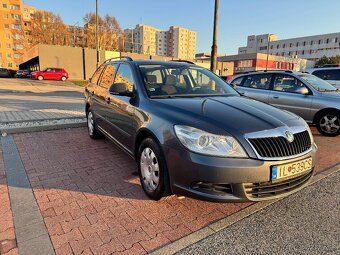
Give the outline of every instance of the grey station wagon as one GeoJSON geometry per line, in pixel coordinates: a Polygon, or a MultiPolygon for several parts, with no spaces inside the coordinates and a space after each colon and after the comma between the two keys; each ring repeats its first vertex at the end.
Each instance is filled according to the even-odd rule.
{"type": "Polygon", "coordinates": [[[137,161],[140,181],[143,189],[150,198],[158,200],[167,195],[174,194],[221,202],[258,201],[285,196],[299,190],[307,184],[313,174],[315,163],[316,146],[309,128],[303,119],[294,114],[239,95],[234,89],[217,76],[208,70],[190,63],[169,61],[133,60],[127,57],[108,60],[97,69],[85,90],[85,101],[89,135],[93,140],[102,134],[111,140],[137,161]]]}
{"type": "Polygon", "coordinates": [[[282,109],[290,111],[302,117],[310,124],[315,124],[320,133],[327,136],[336,136],[340,134],[340,91],[329,83],[311,74],[288,71],[269,71],[267,72],[260,72],[244,74],[238,76],[229,81],[237,90],[240,94],[272,105],[282,109]]]}

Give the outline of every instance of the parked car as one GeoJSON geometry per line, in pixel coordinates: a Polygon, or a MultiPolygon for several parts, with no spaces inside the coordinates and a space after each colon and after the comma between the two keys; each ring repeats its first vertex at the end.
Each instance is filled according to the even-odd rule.
{"type": "Polygon", "coordinates": [[[11,74],[9,70],[5,68],[0,68],[0,78],[10,78],[11,76],[11,74]]]}
{"type": "Polygon", "coordinates": [[[30,71],[28,70],[18,70],[15,75],[16,78],[26,78],[30,77],[30,71]]]}
{"type": "Polygon", "coordinates": [[[96,70],[85,90],[85,106],[89,136],[95,140],[102,134],[114,142],[128,154],[137,161],[140,181],[143,189],[150,198],[157,200],[171,193],[214,201],[258,201],[282,197],[297,191],[306,185],[311,178],[315,163],[316,146],[307,123],[297,115],[239,95],[234,89],[216,75],[204,68],[189,63],[168,61],[136,60],[127,57],[116,60],[112,59],[107,61],[96,70]]]}
{"type": "Polygon", "coordinates": [[[307,72],[316,76],[324,80],[325,80],[337,88],[340,89],[340,67],[320,67],[322,68],[318,68],[308,69],[306,70],[307,72]]]}
{"type": "Polygon", "coordinates": [[[61,68],[47,68],[42,71],[36,71],[31,73],[31,77],[32,79],[45,80],[43,79],[50,80],[60,80],[64,81],[68,79],[69,77],[69,76],[65,69],[61,68]]]}
{"type": "Polygon", "coordinates": [[[340,134],[340,94],[339,90],[325,81],[311,74],[288,71],[270,71],[266,72],[257,72],[240,75],[229,81],[237,90],[240,94],[272,105],[282,109],[290,111],[302,117],[310,124],[315,124],[319,132],[326,136],[336,136],[340,134]]]}

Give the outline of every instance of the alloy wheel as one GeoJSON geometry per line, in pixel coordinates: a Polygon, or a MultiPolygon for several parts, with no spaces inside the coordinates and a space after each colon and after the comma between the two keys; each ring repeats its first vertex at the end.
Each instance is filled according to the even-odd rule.
{"type": "Polygon", "coordinates": [[[325,133],[332,134],[338,132],[340,128],[340,121],[338,117],[332,114],[327,114],[329,115],[326,115],[320,119],[320,127],[325,133]]]}

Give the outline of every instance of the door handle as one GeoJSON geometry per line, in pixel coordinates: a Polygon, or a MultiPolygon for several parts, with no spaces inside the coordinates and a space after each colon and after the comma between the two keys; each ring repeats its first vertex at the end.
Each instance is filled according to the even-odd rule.
{"type": "Polygon", "coordinates": [[[274,99],[279,99],[279,96],[273,96],[274,99]]]}

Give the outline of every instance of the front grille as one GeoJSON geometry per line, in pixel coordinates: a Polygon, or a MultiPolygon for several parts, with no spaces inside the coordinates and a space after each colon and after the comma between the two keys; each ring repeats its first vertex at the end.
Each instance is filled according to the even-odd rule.
{"type": "Polygon", "coordinates": [[[287,157],[300,154],[307,151],[311,148],[311,140],[308,131],[302,131],[304,132],[294,133],[294,141],[290,143],[287,139],[281,136],[277,137],[256,138],[252,138],[248,139],[259,155],[264,158],[274,158],[287,157]]]}
{"type": "Polygon", "coordinates": [[[232,194],[232,189],[230,184],[218,184],[203,182],[194,182],[191,186],[191,188],[200,192],[207,193],[214,195],[221,195],[232,194]]]}
{"type": "Polygon", "coordinates": [[[290,179],[279,182],[274,182],[274,183],[270,181],[268,182],[252,183],[246,183],[245,182],[244,187],[246,194],[252,198],[267,198],[269,197],[281,195],[289,192],[300,187],[310,179],[312,175],[313,171],[311,171],[307,173],[290,179]]]}

